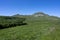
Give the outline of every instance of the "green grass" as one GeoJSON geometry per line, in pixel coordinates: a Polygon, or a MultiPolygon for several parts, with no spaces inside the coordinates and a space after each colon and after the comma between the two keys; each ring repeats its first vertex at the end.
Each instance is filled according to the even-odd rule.
{"type": "Polygon", "coordinates": [[[20,26],[9,28],[4,29],[0,30],[0,40],[60,40],[60,25],[56,25],[57,21],[55,20],[44,20],[46,19],[42,20],[38,19],[40,20],[36,20],[32,18],[32,21],[31,19],[26,21],[28,24],[29,25],[20,26]]]}

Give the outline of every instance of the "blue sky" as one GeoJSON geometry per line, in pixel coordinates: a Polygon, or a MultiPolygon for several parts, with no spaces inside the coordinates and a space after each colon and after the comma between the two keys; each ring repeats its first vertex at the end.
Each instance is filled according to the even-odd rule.
{"type": "Polygon", "coordinates": [[[56,16],[60,16],[60,0],[0,0],[0,15],[10,16],[11,15],[17,14],[26,15],[30,15],[36,12],[43,12],[47,14],[56,16]]]}

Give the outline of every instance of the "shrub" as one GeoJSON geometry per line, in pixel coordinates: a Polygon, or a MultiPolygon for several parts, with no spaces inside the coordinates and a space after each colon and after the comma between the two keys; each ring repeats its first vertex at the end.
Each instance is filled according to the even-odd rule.
{"type": "Polygon", "coordinates": [[[23,25],[25,23],[22,21],[25,21],[25,18],[16,17],[4,16],[0,16],[0,29],[5,28],[17,26],[23,25]]]}

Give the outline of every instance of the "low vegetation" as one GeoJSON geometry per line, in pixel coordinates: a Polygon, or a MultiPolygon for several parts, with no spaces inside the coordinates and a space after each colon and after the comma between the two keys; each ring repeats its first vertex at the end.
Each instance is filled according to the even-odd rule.
{"type": "Polygon", "coordinates": [[[23,21],[25,21],[25,18],[14,17],[6,16],[0,16],[0,29],[5,28],[11,27],[18,26],[25,24],[23,21]]]}

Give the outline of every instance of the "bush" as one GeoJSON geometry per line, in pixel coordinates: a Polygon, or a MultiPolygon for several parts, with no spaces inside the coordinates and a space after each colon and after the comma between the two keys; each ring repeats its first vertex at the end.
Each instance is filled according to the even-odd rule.
{"type": "Polygon", "coordinates": [[[25,21],[25,18],[14,17],[6,16],[0,16],[0,29],[5,28],[17,26],[23,25],[25,23],[22,21],[25,21]]]}

